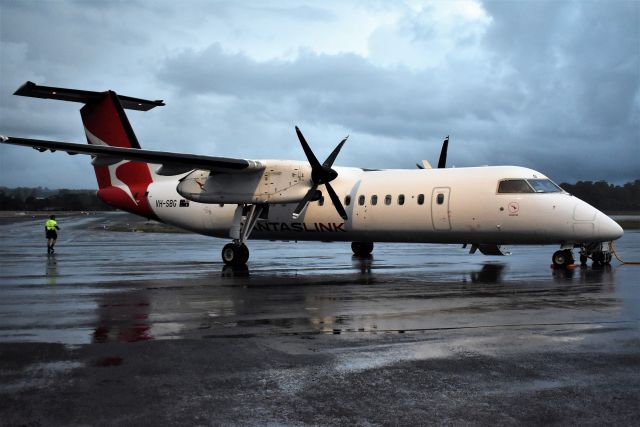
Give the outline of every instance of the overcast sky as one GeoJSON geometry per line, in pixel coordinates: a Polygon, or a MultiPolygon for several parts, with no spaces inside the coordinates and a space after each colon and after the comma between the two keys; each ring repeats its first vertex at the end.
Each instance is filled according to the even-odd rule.
{"type": "MultiPolygon", "coordinates": [[[[345,135],[351,135],[335,165],[377,168],[411,168],[423,158],[436,165],[443,136],[451,135],[448,164],[455,167],[504,164],[529,166],[558,181],[605,180],[621,183],[640,178],[640,1],[349,1],[61,1],[0,1],[0,134],[77,142],[85,142],[78,104],[10,95],[27,79],[40,84],[101,91],[110,89],[127,96],[165,100],[167,105],[147,112],[126,111],[143,148],[250,159],[305,159],[293,128],[298,124],[319,158],[324,158],[345,135]]],[[[27,148],[1,146],[0,151],[0,186],[46,186],[52,188],[97,188],[88,157],[36,152],[27,148]]]]}

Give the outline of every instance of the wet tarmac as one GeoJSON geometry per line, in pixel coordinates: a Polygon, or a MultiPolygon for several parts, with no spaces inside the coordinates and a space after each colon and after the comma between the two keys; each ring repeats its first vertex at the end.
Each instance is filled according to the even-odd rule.
{"type": "MultiPolygon", "coordinates": [[[[553,271],[549,267],[553,246],[513,247],[511,257],[472,256],[456,245],[377,244],[372,259],[353,259],[348,243],[250,242],[251,257],[248,270],[224,268],[219,253],[226,241],[189,234],[106,231],[113,225],[127,223],[136,228],[135,220],[123,213],[63,217],[56,255],[47,256],[41,220],[1,221],[0,235],[0,425],[99,425],[103,424],[290,425],[544,424],[636,424],[640,416],[640,267],[615,264],[606,269],[580,268],[573,271],[553,271]]],[[[640,260],[640,230],[629,230],[616,246],[625,259],[640,260]]]]}

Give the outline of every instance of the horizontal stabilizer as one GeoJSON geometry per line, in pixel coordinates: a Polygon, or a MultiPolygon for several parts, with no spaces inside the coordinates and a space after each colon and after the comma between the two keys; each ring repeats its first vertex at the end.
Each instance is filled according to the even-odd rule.
{"type": "MultiPolygon", "coordinates": [[[[98,102],[102,100],[106,92],[98,92],[73,89],[43,86],[28,81],[19,88],[14,94],[15,95],[47,99],[54,99],[89,104],[98,102]]],[[[147,111],[157,106],[165,106],[164,102],[161,100],[154,101],[124,96],[116,94],[123,108],[143,111],[147,111]]]]}

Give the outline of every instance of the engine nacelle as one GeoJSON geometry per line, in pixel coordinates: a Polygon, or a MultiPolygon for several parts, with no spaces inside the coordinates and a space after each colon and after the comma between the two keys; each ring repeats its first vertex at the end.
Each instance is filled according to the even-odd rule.
{"type": "Polygon", "coordinates": [[[270,160],[261,162],[266,167],[258,171],[243,173],[218,173],[214,171],[196,170],[181,179],[177,187],[177,192],[186,199],[197,202],[210,204],[219,203],[244,204],[263,203],[293,203],[302,200],[311,186],[311,168],[307,163],[286,161],[270,160]]]}

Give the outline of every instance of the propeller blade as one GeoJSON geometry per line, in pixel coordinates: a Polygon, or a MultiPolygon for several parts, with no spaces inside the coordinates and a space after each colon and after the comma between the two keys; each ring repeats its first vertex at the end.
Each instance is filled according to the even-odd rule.
{"type": "Polygon", "coordinates": [[[338,196],[335,192],[331,185],[329,183],[325,183],[325,186],[335,208],[338,213],[344,220],[348,220],[348,217],[344,208],[338,196]]]}
{"type": "Polygon", "coordinates": [[[331,167],[333,164],[342,147],[348,139],[349,135],[347,135],[336,147],[333,151],[327,158],[323,164],[323,166],[327,167],[331,167]]]}
{"type": "Polygon", "coordinates": [[[438,164],[438,168],[445,168],[446,162],[448,145],[449,141],[449,136],[447,136],[444,140],[440,155],[438,164]]]}
{"type": "Polygon", "coordinates": [[[424,166],[420,165],[421,164],[416,163],[416,167],[419,169],[424,169],[424,166]]]}
{"type": "Polygon", "coordinates": [[[321,168],[321,166],[319,162],[310,148],[300,129],[296,125],[295,129],[300,142],[307,158],[312,167],[312,170],[317,170],[321,168]]]}
{"type": "Polygon", "coordinates": [[[300,202],[294,210],[292,217],[293,219],[297,219],[317,190],[317,185],[314,184],[310,189],[305,195],[301,202],[300,202]]]}
{"type": "Polygon", "coordinates": [[[347,140],[348,136],[341,141],[327,158],[321,166],[299,128],[295,126],[296,133],[312,169],[311,175],[312,187],[296,207],[292,215],[293,219],[297,219],[302,211],[305,209],[309,202],[316,193],[318,185],[324,184],[335,208],[338,213],[344,220],[348,219],[346,212],[338,196],[330,185],[329,182],[337,178],[337,172],[331,168],[340,151],[347,140]]]}

